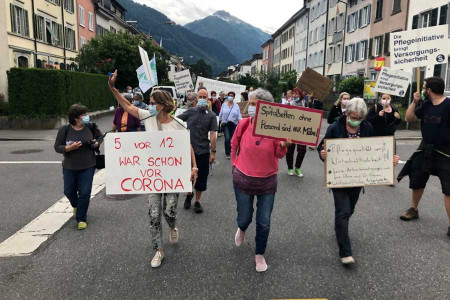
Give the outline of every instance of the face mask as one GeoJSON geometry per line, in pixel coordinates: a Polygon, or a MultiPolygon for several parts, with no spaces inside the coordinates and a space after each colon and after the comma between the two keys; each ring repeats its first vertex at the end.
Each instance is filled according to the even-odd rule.
{"type": "Polygon", "coordinates": [[[135,105],[133,106],[139,106],[140,105],[140,101],[136,100],[135,100],[133,104],[135,105]]]}
{"type": "Polygon", "coordinates": [[[197,106],[201,108],[205,108],[207,106],[207,102],[206,99],[199,99],[197,105],[197,106]]]}
{"type": "Polygon", "coordinates": [[[230,102],[231,102],[235,99],[234,98],[229,96],[227,100],[230,102]]]}
{"type": "Polygon", "coordinates": [[[348,99],[342,99],[341,103],[342,101],[342,105],[346,106],[349,101],[348,99]]]}
{"type": "Polygon", "coordinates": [[[216,100],[218,98],[216,96],[212,96],[212,99],[216,100]]]}
{"type": "Polygon", "coordinates": [[[90,119],[89,115],[86,115],[82,117],[82,123],[85,124],[89,123],[90,119]]]}
{"type": "Polygon", "coordinates": [[[381,104],[384,106],[390,105],[390,100],[381,100],[381,104]]]}
{"type": "Polygon", "coordinates": [[[132,93],[132,90],[127,90],[127,93],[132,93]]]}
{"type": "Polygon", "coordinates": [[[421,93],[421,99],[424,100],[426,99],[428,95],[426,94],[424,90],[422,90],[421,93]]]}
{"type": "Polygon", "coordinates": [[[150,116],[155,116],[159,113],[158,112],[155,105],[150,105],[148,109],[150,113],[150,116]]]}
{"type": "Polygon", "coordinates": [[[256,114],[256,106],[249,106],[248,109],[248,114],[250,117],[254,117],[256,114]]]}
{"type": "Polygon", "coordinates": [[[355,128],[356,127],[360,126],[360,125],[362,121],[363,120],[355,121],[351,120],[348,116],[348,120],[347,121],[350,126],[355,128]]]}

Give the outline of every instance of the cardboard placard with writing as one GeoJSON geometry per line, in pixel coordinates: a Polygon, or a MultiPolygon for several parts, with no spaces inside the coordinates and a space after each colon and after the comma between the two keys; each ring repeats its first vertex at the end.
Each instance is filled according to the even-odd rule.
{"type": "Polygon", "coordinates": [[[105,138],[106,193],[107,194],[139,194],[192,192],[192,185],[190,180],[191,168],[191,157],[190,136],[188,130],[181,130],[179,131],[137,132],[119,133],[109,133],[105,138]]]}
{"type": "Polygon", "coordinates": [[[313,92],[313,96],[321,101],[323,101],[330,93],[331,89],[333,85],[333,81],[310,68],[307,68],[302,74],[296,85],[296,86],[306,92],[313,92]]]}
{"type": "Polygon", "coordinates": [[[395,169],[393,165],[394,151],[394,136],[387,136],[385,137],[375,137],[352,139],[348,138],[336,139],[329,139],[325,140],[324,148],[327,153],[325,164],[325,187],[330,188],[341,188],[371,186],[394,185],[395,169]]]}
{"type": "Polygon", "coordinates": [[[323,115],[323,111],[319,110],[296,106],[286,105],[259,100],[257,106],[253,129],[253,136],[269,138],[279,140],[284,140],[289,137],[294,143],[316,147],[319,140],[320,133],[323,115]]]}
{"type": "Polygon", "coordinates": [[[383,67],[379,75],[377,80],[376,85],[372,90],[379,93],[392,95],[404,97],[410,83],[410,80],[412,76],[412,73],[405,72],[401,70],[394,70],[387,67],[383,67]]]}

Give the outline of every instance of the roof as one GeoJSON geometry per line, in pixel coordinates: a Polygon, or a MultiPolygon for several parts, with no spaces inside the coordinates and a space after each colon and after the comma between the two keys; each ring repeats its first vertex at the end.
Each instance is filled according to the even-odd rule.
{"type": "Polygon", "coordinates": [[[113,3],[124,11],[127,12],[127,10],[116,0],[111,0],[112,4],[113,3]]]}
{"type": "Polygon", "coordinates": [[[271,43],[273,43],[274,39],[272,38],[271,38],[268,40],[263,44],[260,46],[263,48],[267,45],[271,43]]]}

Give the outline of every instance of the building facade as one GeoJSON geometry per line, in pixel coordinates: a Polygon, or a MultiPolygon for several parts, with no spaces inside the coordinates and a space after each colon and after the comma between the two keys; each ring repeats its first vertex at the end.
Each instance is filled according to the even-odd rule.
{"type": "Polygon", "coordinates": [[[337,82],[342,72],[342,64],[344,49],[344,32],[346,20],[346,4],[338,0],[329,0],[328,23],[326,39],[327,40],[326,47],[326,56],[325,75],[337,82]]]}
{"type": "Polygon", "coordinates": [[[95,37],[95,23],[96,25],[95,16],[95,10],[94,3],[90,0],[77,0],[78,18],[78,41],[80,46],[79,49],[81,50],[82,46],[89,40],[95,37]]]}
{"type": "Polygon", "coordinates": [[[309,14],[309,11],[306,5],[294,16],[295,26],[294,51],[294,68],[298,75],[301,76],[301,74],[306,68],[307,59],[308,43],[309,14]]]}
{"type": "Polygon", "coordinates": [[[128,31],[131,26],[125,21],[125,17],[127,12],[124,7],[120,5],[120,3],[115,0],[93,0],[96,1],[95,3],[96,35],[102,35],[109,32],[114,33],[121,31],[128,31]]]}
{"type": "MultiPolygon", "coordinates": [[[[369,58],[366,73],[370,79],[377,79],[377,71],[374,70],[374,66],[375,58],[380,57],[385,57],[385,66],[390,67],[390,37],[391,33],[404,30],[407,28],[408,0],[372,0],[371,25],[368,56],[369,58]]],[[[416,5],[416,7],[424,7],[426,2],[431,1],[431,0],[420,1],[420,5],[416,5]]]]}
{"type": "Polygon", "coordinates": [[[267,41],[261,46],[263,51],[262,56],[262,67],[261,72],[266,73],[270,72],[271,70],[271,64],[272,54],[270,54],[274,51],[272,50],[273,46],[273,40],[272,38],[267,41]]]}
{"type": "Polygon", "coordinates": [[[323,75],[324,73],[324,62],[326,42],[327,12],[328,0],[306,0],[305,2],[309,9],[309,21],[307,55],[307,67],[312,69],[323,75]]]}
{"type": "Polygon", "coordinates": [[[347,19],[344,39],[345,37],[344,55],[343,59],[344,61],[342,73],[342,77],[359,76],[368,77],[367,71],[368,61],[368,51],[372,18],[371,20],[372,0],[349,0],[347,8],[347,19]]]}
{"type": "MultiPolygon", "coordinates": [[[[450,19],[449,8],[450,2],[447,0],[428,0],[420,6],[416,6],[410,5],[408,15],[408,30],[412,30],[422,28],[443,25],[447,25],[449,28],[449,35],[450,33],[450,19]]],[[[433,76],[438,76],[442,78],[446,81],[446,95],[450,94],[450,56],[445,64],[437,64],[433,66],[425,67],[421,68],[421,79],[433,76]]],[[[416,75],[416,70],[412,70],[415,77],[416,75]]],[[[418,79],[414,78],[414,82],[418,79]]]]}
{"type": "Polygon", "coordinates": [[[277,73],[279,74],[281,70],[281,66],[280,68],[281,62],[281,32],[277,31],[272,37],[274,40],[273,47],[273,51],[272,68],[273,72],[277,73]]]}
{"type": "Polygon", "coordinates": [[[280,50],[281,56],[280,69],[282,74],[293,70],[294,58],[294,49],[295,27],[295,23],[292,17],[281,29],[281,46],[280,50]]]}
{"type": "Polygon", "coordinates": [[[251,61],[250,59],[251,69],[251,75],[256,77],[258,78],[260,73],[262,72],[263,62],[263,54],[254,54],[252,57],[251,61]]]}

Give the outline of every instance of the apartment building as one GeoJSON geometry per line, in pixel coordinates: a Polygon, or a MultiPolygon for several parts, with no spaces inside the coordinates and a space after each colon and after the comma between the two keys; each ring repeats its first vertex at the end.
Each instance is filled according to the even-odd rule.
{"type": "Polygon", "coordinates": [[[77,0],[78,18],[78,40],[80,45],[79,50],[89,40],[96,37],[95,30],[95,23],[96,25],[95,16],[95,10],[94,3],[90,0],[77,0]]]}
{"type": "Polygon", "coordinates": [[[273,40],[274,38],[273,49],[272,69],[274,72],[279,74],[281,70],[280,66],[281,64],[281,32],[278,31],[272,35],[273,40]]]}
{"type": "Polygon", "coordinates": [[[125,21],[125,17],[127,12],[125,8],[116,0],[94,0],[95,2],[96,35],[102,35],[109,32],[115,33],[119,31],[128,31],[131,26],[125,21]]]}
{"type": "Polygon", "coordinates": [[[305,3],[309,9],[309,21],[307,55],[307,67],[309,67],[323,75],[324,73],[324,62],[326,42],[326,31],[328,0],[306,0],[305,3]]]}
{"type": "MultiPolygon", "coordinates": [[[[450,19],[449,8],[450,2],[447,0],[426,0],[419,6],[410,5],[408,15],[408,30],[430,27],[434,26],[445,25],[449,26],[449,37],[450,35],[450,19]]],[[[450,56],[445,64],[437,64],[433,66],[425,67],[421,68],[421,77],[422,79],[433,76],[439,76],[445,80],[446,80],[446,94],[450,94],[450,56]]],[[[416,70],[412,70],[415,77],[416,70]]]]}
{"type": "Polygon", "coordinates": [[[259,75],[262,71],[263,63],[263,54],[261,53],[259,54],[253,54],[251,61],[250,59],[251,69],[251,75],[257,77],[259,77],[259,75]]]}
{"type": "Polygon", "coordinates": [[[279,29],[281,32],[281,70],[281,74],[288,72],[293,70],[294,54],[294,46],[295,28],[295,24],[292,17],[279,29]]]}
{"type": "Polygon", "coordinates": [[[309,17],[309,10],[306,5],[294,16],[295,26],[294,51],[294,68],[298,75],[301,76],[301,73],[306,69],[308,46],[308,39],[309,17]]]}
{"type": "Polygon", "coordinates": [[[328,23],[326,41],[326,58],[325,75],[337,82],[342,72],[342,68],[344,48],[344,32],[346,20],[346,3],[342,2],[339,0],[329,0],[328,23]]]}
{"type": "Polygon", "coordinates": [[[272,67],[271,64],[273,48],[273,44],[274,40],[272,38],[267,41],[261,46],[263,51],[262,56],[262,67],[261,72],[266,73],[270,72],[272,67]]]}
{"type": "Polygon", "coordinates": [[[368,51],[371,25],[372,21],[371,17],[372,5],[372,0],[349,0],[347,7],[347,19],[345,31],[344,61],[342,73],[343,77],[358,76],[368,77],[367,71],[368,61],[368,51]]]}

